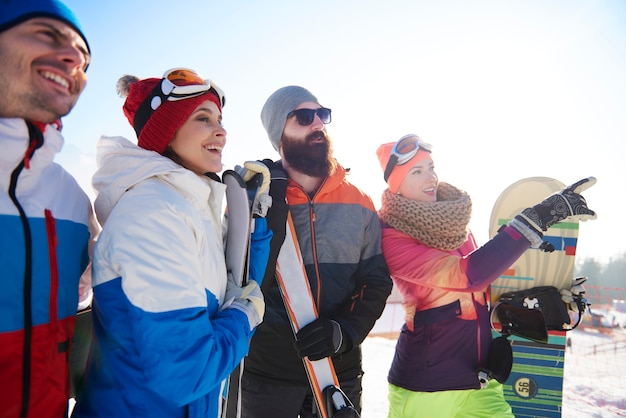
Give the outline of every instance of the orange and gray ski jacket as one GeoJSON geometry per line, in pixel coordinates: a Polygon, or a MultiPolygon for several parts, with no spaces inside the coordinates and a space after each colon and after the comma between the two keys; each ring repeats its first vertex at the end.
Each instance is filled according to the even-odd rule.
{"type": "MultiPolygon", "coordinates": [[[[339,352],[332,358],[339,380],[354,379],[362,373],[360,345],[382,313],[392,288],[392,283],[382,254],[380,223],[370,197],[346,180],[346,170],[339,166],[335,173],[328,177],[314,196],[310,198],[297,183],[289,179],[286,192],[286,199],[294,224],[309,282],[319,316],[335,320],[340,324],[344,335],[344,342],[339,352]]],[[[266,304],[264,322],[258,328],[252,340],[250,352],[246,361],[246,371],[270,382],[309,386],[304,367],[294,348],[294,335],[276,281],[267,279],[267,273],[263,285],[266,304]]],[[[281,201],[274,196],[271,211],[278,211],[281,201]]],[[[281,168],[280,163],[272,164],[265,160],[272,170],[281,168]]],[[[275,264],[267,267],[273,272],[275,264]]],[[[269,226],[273,220],[268,219],[269,226]]]]}

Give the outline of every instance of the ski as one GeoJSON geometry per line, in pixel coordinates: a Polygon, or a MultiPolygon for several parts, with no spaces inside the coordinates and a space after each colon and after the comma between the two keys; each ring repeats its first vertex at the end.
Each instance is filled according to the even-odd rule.
{"type": "MultiPolygon", "coordinates": [[[[295,336],[301,328],[315,320],[318,316],[313,296],[311,292],[291,215],[288,213],[285,239],[279,253],[276,268],[276,276],[292,328],[295,336]]],[[[350,401],[341,390],[331,359],[327,357],[316,361],[312,361],[305,357],[303,361],[316,404],[321,418],[331,418],[339,416],[358,417],[357,413],[350,401]]]]}
{"type": "MultiPolygon", "coordinates": [[[[247,184],[235,170],[226,170],[222,176],[223,182],[227,187],[226,191],[228,228],[225,249],[225,253],[227,270],[242,287],[247,283],[249,265],[249,256],[250,242],[253,225],[252,205],[254,201],[259,183],[260,175],[255,175],[247,184]]],[[[221,404],[222,418],[241,418],[241,388],[240,384],[243,371],[243,359],[223,384],[221,404]]]]}

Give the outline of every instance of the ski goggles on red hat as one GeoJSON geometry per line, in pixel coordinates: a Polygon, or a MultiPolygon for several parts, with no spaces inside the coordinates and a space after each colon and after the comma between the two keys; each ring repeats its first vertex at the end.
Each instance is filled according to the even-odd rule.
{"type": "Polygon", "coordinates": [[[392,150],[384,172],[384,179],[386,183],[393,170],[396,166],[405,164],[411,160],[417,153],[420,149],[431,154],[432,150],[431,145],[422,141],[416,134],[409,134],[404,136],[397,141],[392,150]]]}
{"type": "Polygon", "coordinates": [[[214,83],[208,79],[202,79],[195,71],[184,68],[175,68],[167,71],[163,76],[161,84],[161,89],[169,101],[175,101],[197,96],[203,94],[208,91],[214,94],[218,99],[222,108],[225,104],[225,97],[223,91],[214,83]]]}
{"type": "Polygon", "coordinates": [[[195,71],[185,68],[174,68],[165,72],[162,79],[150,93],[138,108],[134,120],[134,127],[136,132],[140,132],[143,127],[147,122],[153,112],[165,101],[177,101],[199,96],[208,92],[213,94],[217,99],[221,109],[225,104],[225,96],[223,92],[215,83],[208,79],[204,79],[198,75],[195,71]]]}
{"type": "Polygon", "coordinates": [[[331,109],[322,107],[317,109],[308,109],[306,108],[293,110],[287,114],[287,118],[295,116],[297,121],[299,125],[304,126],[308,126],[312,124],[316,115],[319,117],[323,124],[327,124],[331,122],[331,109]]]}

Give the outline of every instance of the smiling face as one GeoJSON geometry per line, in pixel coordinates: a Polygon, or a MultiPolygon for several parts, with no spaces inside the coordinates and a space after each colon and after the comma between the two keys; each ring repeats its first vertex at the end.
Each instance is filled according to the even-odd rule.
{"type": "Polygon", "coordinates": [[[425,158],[413,164],[400,185],[397,192],[406,198],[422,202],[433,202],[437,201],[437,195],[438,179],[432,158],[425,158]]]}
{"type": "Polygon", "coordinates": [[[212,100],[206,100],[196,107],[184,124],[179,128],[174,137],[168,146],[178,158],[180,164],[199,175],[210,172],[214,173],[222,170],[222,150],[225,145],[227,132],[222,126],[222,117],[218,107],[212,100]]]}
{"type": "Polygon", "coordinates": [[[49,123],[69,113],[78,99],[86,84],[85,70],[89,63],[90,57],[86,44],[79,34],[70,26],[58,20],[49,18],[33,18],[0,33],[0,90],[3,96],[0,102],[0,117],[18,117],[41,122],[49,123]]]}

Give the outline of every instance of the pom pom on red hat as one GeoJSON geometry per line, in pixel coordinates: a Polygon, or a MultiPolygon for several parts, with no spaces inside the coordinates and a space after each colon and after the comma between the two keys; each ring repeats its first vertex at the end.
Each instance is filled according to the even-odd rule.
{"type": "Polygon", "coordinates": [[[212,91],[196,96],[174,101],[164,100],[150,115],[145,125],[137,130],[135,118],[138,110],[142,104],[151,94],[157,85],[162,82],[163,78],[149,78],[141,80],[137,77],[132,75],[125,75],[118,80],[117,91],[120,96],[126,98],[123,108],[124,114],[137,133],[138,146],[162,154],[174,137],[176,132],[185,122],[196,108],[208,99],[217,105],[220,112],[222,111],[220,100],[212,91]]]}

